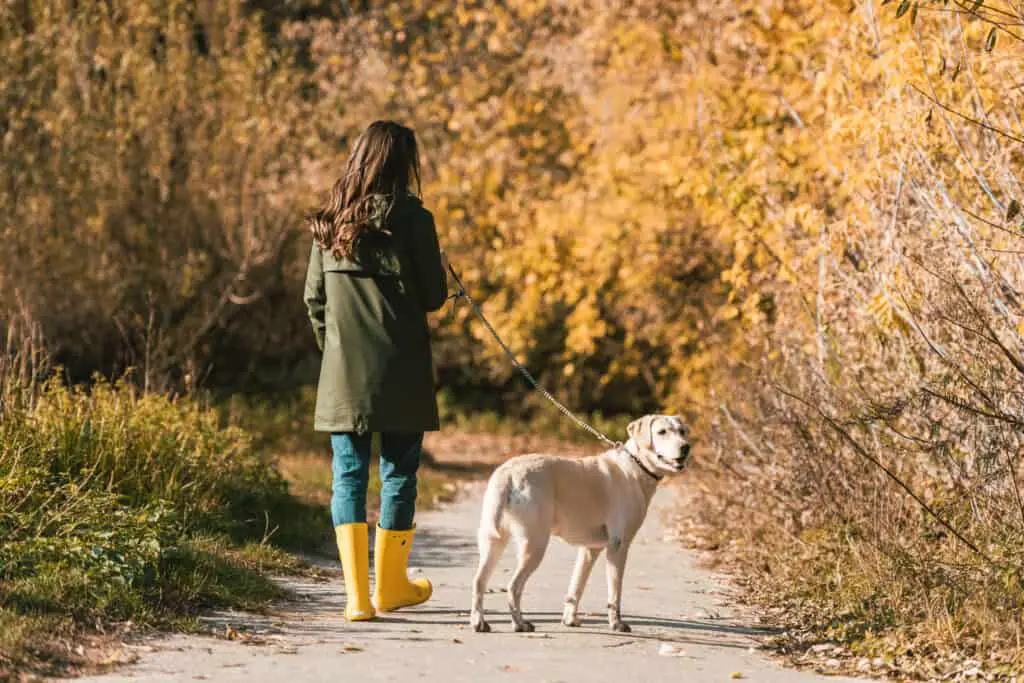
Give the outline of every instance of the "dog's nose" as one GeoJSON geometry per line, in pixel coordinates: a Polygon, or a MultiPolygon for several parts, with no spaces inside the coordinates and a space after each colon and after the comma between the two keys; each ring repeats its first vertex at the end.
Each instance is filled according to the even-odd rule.
{"type": "Polygon", "coordinates": [[[691,449],[691,445],[688,443],[684,443],[682,447],[682,453],[683,457],[685,457],[689,455],[691,449]]]}

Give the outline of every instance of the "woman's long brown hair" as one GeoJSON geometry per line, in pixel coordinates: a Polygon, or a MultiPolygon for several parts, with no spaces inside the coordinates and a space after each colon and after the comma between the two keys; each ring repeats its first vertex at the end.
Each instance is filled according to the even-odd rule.
{"type": "Polygon", "coordinates": [[[328,250],[337,258],[351,258],[358,241],[369,232],[386,228],[386,219],[380,228],[371,221],[379,207],[373,197],[379,195],[389,196],[388,213],[396,200],[411,191],[411,185],[415,183],[417,194],[420,190],[420,170],[417,141],[412,130],[393,121],[375,121],[359,137],[347,162],[345,172],[335,183],[328,199],[322,207],[308,215],[307,219],[315,240],[321,249],[328,250]]]}

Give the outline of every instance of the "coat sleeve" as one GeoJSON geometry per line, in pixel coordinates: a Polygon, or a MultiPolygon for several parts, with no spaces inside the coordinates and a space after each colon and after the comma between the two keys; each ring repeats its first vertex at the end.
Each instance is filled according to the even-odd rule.
{"type": "Polygon", "coordinates": [[[304,300],[317,344],[321,351],[324,347],[326,323],[325,318],[326,296],[323,266],[323,255],[318,246],[314,243],[311,251],[304,291],[304,300]]]}
{"type": "Polygon", "coordinates": [[[447,275],[442,264],[439,243],[432,214],[427,209],[421,209],[422,213],[412,234],[412,259],[413,281],[422,307],[429,312],[436,311],[443,306],[448,296],[447,275]]]}

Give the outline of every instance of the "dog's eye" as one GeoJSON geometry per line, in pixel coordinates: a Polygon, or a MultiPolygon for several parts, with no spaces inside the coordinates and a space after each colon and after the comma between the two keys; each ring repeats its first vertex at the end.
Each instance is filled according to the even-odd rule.
{"type": "Polygon", "coordinates": [[[656,433],[659,435],[663,435],[667,433],[667,430],[663,428],[661,429],[659,429],[656,433]]]}

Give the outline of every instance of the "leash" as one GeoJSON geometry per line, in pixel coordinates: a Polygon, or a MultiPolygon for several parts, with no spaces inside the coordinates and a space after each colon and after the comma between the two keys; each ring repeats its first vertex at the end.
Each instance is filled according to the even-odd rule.
{"type": "MultiPolygon", "coordinates": [[[[449,262],[448,270],[457,286],[457,291],[447,298],[452,299],[464,298],[469,304],[473,312],[477,316],[500,346],[514,366],[538,392],[554,405],[567,417],[595,437],[615,449],[621,449],[624,445],[620,442],[613,441],[601,432],[576,416],[543,387],[539,383],[526,368],[518,361],[513,353],[500,337],[466,289],[466,288],[449,262]]],[[[647,474],[659,478],[641,464],[641,467],[647,474]]],[[[638,459],[630,454],[636,462],[640,464],[638,459]]]]}

